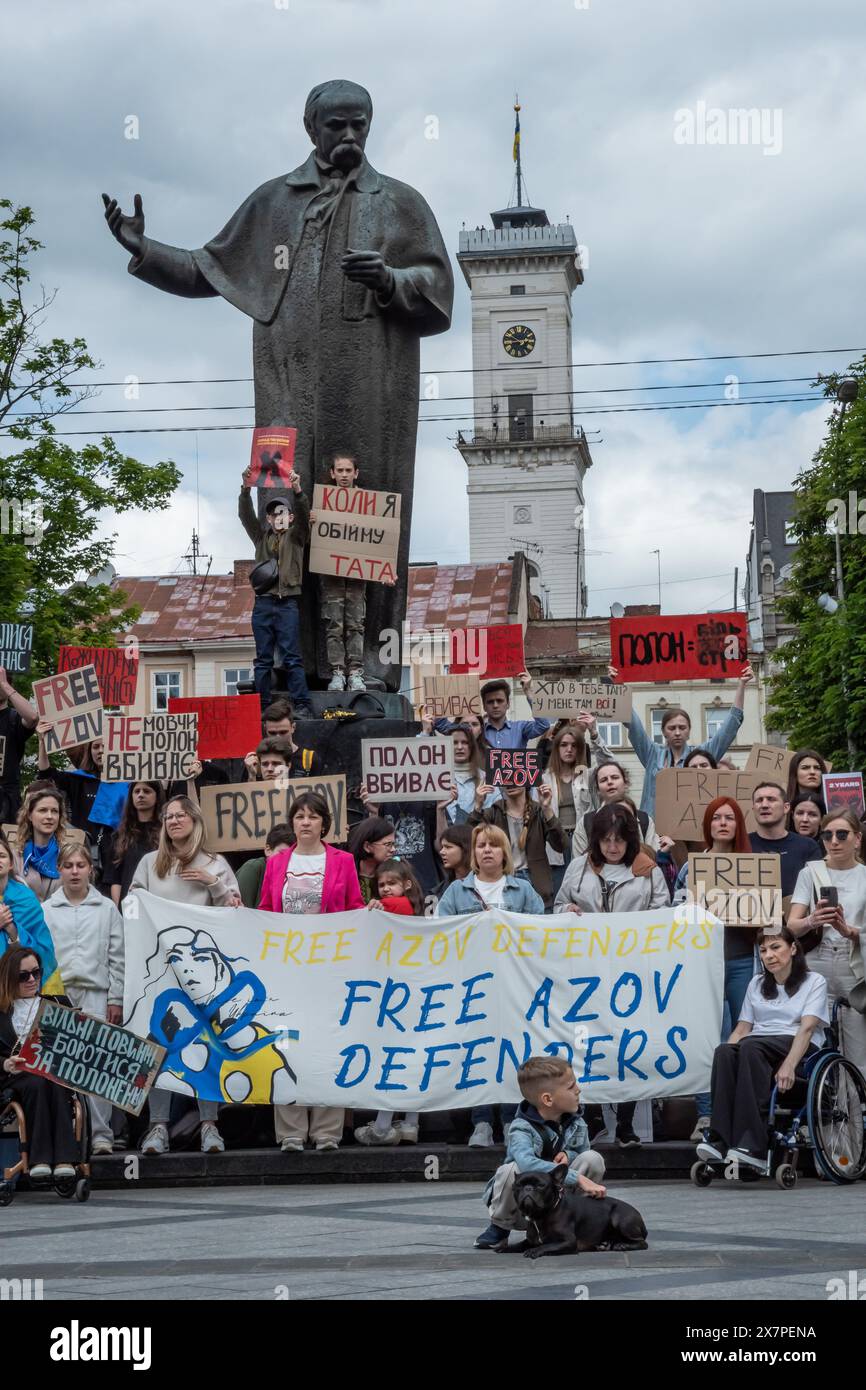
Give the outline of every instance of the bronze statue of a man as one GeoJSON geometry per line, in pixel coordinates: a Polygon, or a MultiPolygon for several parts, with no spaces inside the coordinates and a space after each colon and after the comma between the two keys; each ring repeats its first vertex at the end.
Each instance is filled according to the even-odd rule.
{"type": "MultiPolygon", "coordinates": [[[[400,492],[403,499],[397,585],[367,585],[365,671],[392,689],[399,688],[400,667],[379,660],[384,631],[401,632],[406,606],[411,510],[419,394],[419,338],[449,329],[454,280],[442,236],[429,206],[416,190],[373,169],[363,154],[372,118],[372,101],[366,89],[341,79],[316,86],[307,99],[303,124],[316,149],[301,166],[262,185],[249,196],[214,240],[194,252],[167,245],[145,236],[142,199],[136,194],[133,215],[125,215],[115,200],[102,195],[111,234],[130,252],[129,273],[164,291],[187,297],[221,296],[252,318],[256,425],[295,425],[298,430],[295,464],[308,497],[315,481],[326,482],[332,456],[342,449],[358,458],[361,486],[400,492]]],[[[307,673],[323,676],[327,670],[318,606],[318,576],[305,575],[302,613],[307,673]]]]}

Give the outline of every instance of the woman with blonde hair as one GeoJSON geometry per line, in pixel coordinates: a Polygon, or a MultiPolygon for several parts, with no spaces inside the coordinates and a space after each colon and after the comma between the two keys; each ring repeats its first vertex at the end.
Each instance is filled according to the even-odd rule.
{"type": "Polygon", "coordinates": [[[46,783],[38,783],[31,786],[20,808],[17,824],[17,849],[23,880],[42,903],[59,888],[58,856],[61,848],[68,840],[70,828],[65,797],[57,787],[46,783]]]}
{"type": "MultiPolygon", "coordinates": [[[[144,855],[135,872],[129,893],[141,889],[177,903],[214,907],[237,907],[242,901],[235,875],[224,858],[208,851],[204,818],[198,805],[184,795],[169,800],[164,807],[158,849],[144,855]]],[[[169,1151],[168,1121],[170,1115],[171,1091],[153,1088],[149,1100],[151,1126],[140,1146],[144,1154],[163,1154],[169,1151]]],[[[212,1101],[198,1101],[198,1107],[201,1120],[201,1148],[203,1153],[222,1152],[225,1146],[216,1125],[219,1104],[212,1101]]]]}
{"type": "Polygon", "coordinates": [[[483,781],[476,790],[476,808],[470,815],[468,823],[474,826],[485,824],[495,826],[505,833],[510,849],[513,876],[527,880],[544,903],[541,912],[551,907],[555,896],[548,849],[563,855],[566,842],[558,820],[552,809],[553,792],[549,784],[538,783],[538,800],[533,800],[526,787],[502,778],[502,800],[484,809],[485,800],[493,788],[483,781]]]}

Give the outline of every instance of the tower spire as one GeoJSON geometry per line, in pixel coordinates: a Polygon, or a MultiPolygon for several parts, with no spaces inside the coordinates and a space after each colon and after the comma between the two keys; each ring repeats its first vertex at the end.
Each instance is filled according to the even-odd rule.
{"type": "Polygon", "coordinates": [[[520,107],[518,94],[515,93],[514,109],[515,115],[515,126],[513,146],[513,160],[516,165],[516,193],[517,197],[516,206],[522,208],[522,175],[520,141],[520,107]]]}

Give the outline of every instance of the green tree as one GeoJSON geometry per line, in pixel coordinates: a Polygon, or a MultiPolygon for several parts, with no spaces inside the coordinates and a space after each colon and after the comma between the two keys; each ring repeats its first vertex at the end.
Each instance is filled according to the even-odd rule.
{"type": "MultiPolygon", "coordinates": [[[[798,547],[787,592],[780,605],[784,616],[796,626],[796,635],[776,653],[782,670],[772,679],[768,722],[775,728],[789,731],[791,745],[816,747],[840,770],[850,767],[849,738],[856,751],[855,767],[862,768],[866,741],[866,356],[845,373],[859,382],[859,396],[844,412],[837,404],[829,422],[827,433],[811,464],[795,479],[796,507],[794,526],[798,547]],[[836,538],[834,525],[838,519],[845,601],[833,615],[818,607],[819,594],[835,595],[836,538]]],[[[841,376],[821,377],[827,397],[835,397],[841,376]]]]}
{"type": "Polygon", "coordinates": [[[74,385],[81,373],[98,367],[81,337],[69,342],[43,335],[43,324],[55,296],[44,291],[34,303],[26,302],[30,259],[42,246],[30,233],[35,221],[31,209],[0,200],[0,385],[0,435],[3,439],[0,461],[0,621],[26,621],[34,623],[34,652],[29,680],[19,676],[14,684],[25,693],[34,677],[55,671],[57,647],[66,642],[114,646],[117,634],[138,616],[138,610],[126,605],[126,595],[104,584],[90,585],[84,579],[104,568],[114,554],[115,538],[98,539],[100,520],[107,511],[121,513],[134,509],[165,510],[180,479],[179,469],[168,460],[149,467],[119,452],[111,437],[75,449],[57,437],[54,421],[94,393],[74,385]]]}

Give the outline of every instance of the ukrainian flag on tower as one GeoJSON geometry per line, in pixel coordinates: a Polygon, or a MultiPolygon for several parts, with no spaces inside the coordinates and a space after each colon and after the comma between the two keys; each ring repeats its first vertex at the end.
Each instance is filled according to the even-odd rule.
{"type": "Polygon", "coordinates": [[[516,100],[514,107],[515,115],[515,129],[513,145],[513,161],[517,162],[519,157],[520,133],[520,126],[519,115],[520,107],[516,100]]]}

